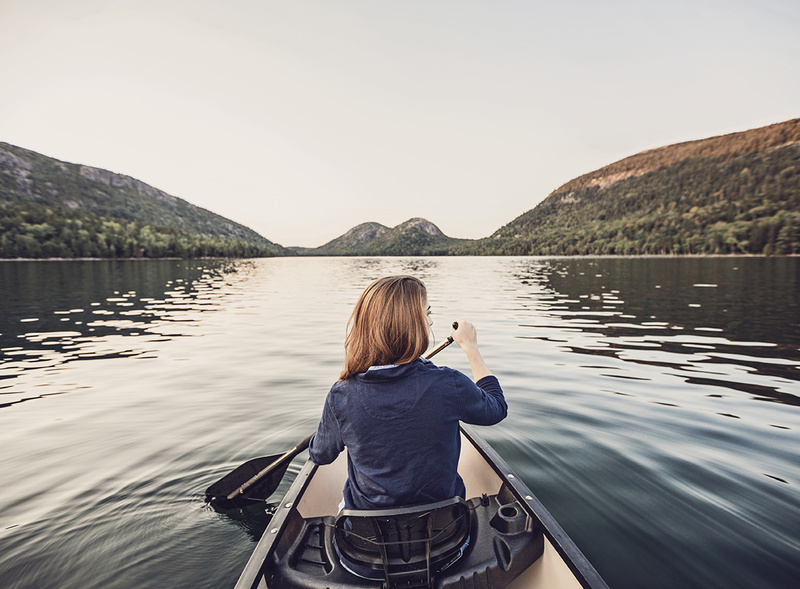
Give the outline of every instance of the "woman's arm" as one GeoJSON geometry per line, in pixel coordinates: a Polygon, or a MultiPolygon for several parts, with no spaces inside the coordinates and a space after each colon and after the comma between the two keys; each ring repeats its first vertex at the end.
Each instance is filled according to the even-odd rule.
{"type": "Polygon", "coordinates": [[[326,399],[321,419],[316,432],[312,437],[309,444],[309,451],[311,460],[315,463],[321,465],[332,463],[345,447],[341,438],[341,432],[338,421],[330,405],[330,394],[326,399]]]}
{"type": "Polygon", "coordinates": [[[473,324],[467,321],[459,320],[457,329],[453,328],[450,334],[453,339],[462,349],[466,355],[473,373],[473,378],[476,382],[483,378],[492,374],[485,362],[479,350],[477,343],[477,333],[473,324]]]}

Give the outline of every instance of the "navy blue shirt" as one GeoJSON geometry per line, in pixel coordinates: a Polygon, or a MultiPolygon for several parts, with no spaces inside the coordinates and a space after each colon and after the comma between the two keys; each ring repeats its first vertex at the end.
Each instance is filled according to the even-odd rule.
{"type": "Polygon", "coordinates": [[[343,490],[346,509],[374,509],[431,502],[465,494],[464,483],[456,471],[460,452],[459,421],[479,425],[494,425],[507,415],[507,406],[498,380],[492,375],[475,382],[460,372],[420,358],[408,364],[387,368],[372,369],[334,384],[326,399],[321,420],[309,447],[311,459],[318,464],[330,464],[347,446],[348,454],[348,479],[343,490]]]}

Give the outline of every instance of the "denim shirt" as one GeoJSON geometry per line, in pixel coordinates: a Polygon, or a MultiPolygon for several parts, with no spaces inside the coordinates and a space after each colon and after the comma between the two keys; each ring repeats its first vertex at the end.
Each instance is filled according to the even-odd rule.
{"type": "Polygon", "coordinates": [[[310,457],[316,464],[330,464],[347,446],[348,454],[348,478],[343,491],[346,509],[375,509],[432,502],[466,494],[464,484],[456,469],[460,453],[459,421],[479,425],[493,425],[506,417],[507,407],[499,381],[492,375],[475,382],[460,372],[420,358],[408,364],[370,370],[334,384],[327,396],[318,428],[310,443],[310,457]]]}

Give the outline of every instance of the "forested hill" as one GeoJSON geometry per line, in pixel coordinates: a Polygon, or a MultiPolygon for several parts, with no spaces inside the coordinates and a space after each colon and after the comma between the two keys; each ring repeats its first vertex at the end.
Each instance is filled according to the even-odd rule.
{"type": "Polygon", "coordinates": [[[423,255],[441,255],[449,253],[452,248],[467,241],[448,237],[434,224],[423,218],[412,218],[397,226],[390,228],[374,222],[363,223],[351,229],[341,236],[317,248],[303,250],[298,252],[307,255],[348,255],[355,256],[376,255],[383,256],[402,255],[406,256],[423,255]]]}
{"type": "Polygon", "coordinates": [[[722,253],[785,254],[800,253],[800,118],[762,128],[648,150],[579,177],[558,188],[537,206],[495,232],[492,236],[457,248],[456,253],[559,255],[582,254],[710,254],[722,253]]]}
{"type": "Polygon", "coordinates": [[[251,256],[286,255],[288,251],[244,226],[157,189],[133,178],[92,167],[64,162],[6,143],[0,143],[0,257],[146,257],[251,256]]]}
{"type": "Polygon", "coordinates": [[[6,143],[0,143],[0,258],[29,257],[160,257],[303,255],[423,255],[464,254],[525,255],[752,254],[800,254],[800,118],[766,127],[644,151],[577,178],[559,187],[537,206],[486,238],[478,240],[451,239],[426,219],[414,218],[392,228],[376,223],[363,223],[321,247],[284,249],[245,227],[131,178],[96,168],[62,162],[6,143]]]}

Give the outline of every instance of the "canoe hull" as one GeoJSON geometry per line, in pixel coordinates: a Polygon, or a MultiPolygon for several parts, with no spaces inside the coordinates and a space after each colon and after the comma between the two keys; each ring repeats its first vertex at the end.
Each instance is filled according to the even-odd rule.
{"type": "MultiPolygon", "coordinates": [[[[574,588],[597,589],[608,587],[577,547],[525,484],[519,479],[497,453],[470,426],[461,426],[462,448],[459,464],[459,472],[465,483],[468,497],[493,496],[501,492],[509,498],[511,494],[518,505],[530,516],[543,537],[543,553],[513,581],[506,586],[512,589],[570,589],[574,588]]],[[[331,465],[319,466],[307,461],[278,508],[241,575],[235,589],[271,589],[268,581],[274,573],[270,568],[287,544],[287,538],[298,533],[297,521],[334,516],[339,510],[341,493],[331,491],[342,489],[347,476],[346,457],[344,453],[331,465]]]]}

